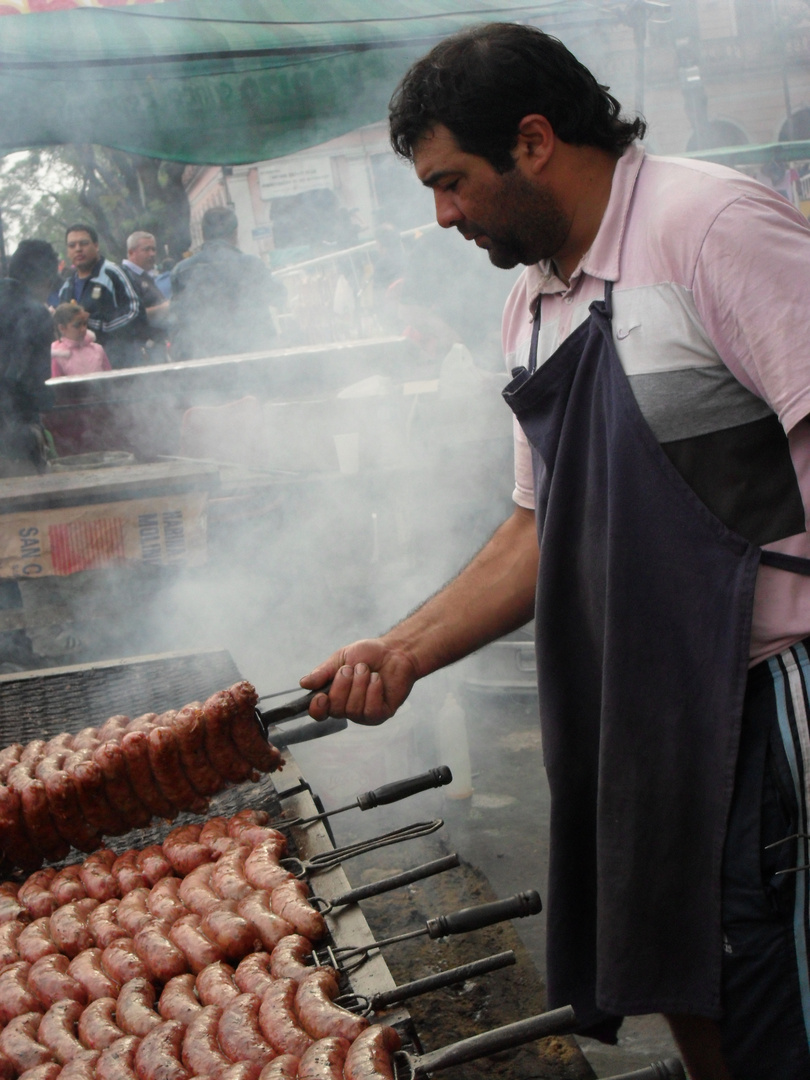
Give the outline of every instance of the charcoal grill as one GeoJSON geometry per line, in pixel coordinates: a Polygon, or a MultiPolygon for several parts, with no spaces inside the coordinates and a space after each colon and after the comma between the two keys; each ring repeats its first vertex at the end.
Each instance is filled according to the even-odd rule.
{"type": "MultiPolygon", "coordinates": [[[[112,714],[160,713],[195,699],[202,699],[242,678],[229,653],[223,650],[200,653],[172,653],[0,676],[0,746],[42,738],[101,724],[112,714]]],[[[284,748],[285,768],[257,782],[234,786],[213,797],[205,816],[181,813],[176,820],[107,839],[108,846],[118,852],[160,843],[171,828],[215,815],[229,816],[248,806],[267,811],[272,819],[294,819],[287,830],[294,855],[304,863],[333,852],[334,842],[321,800],[314,794],[288,746],[301,737],[274,730],[269,737],[284,748]]],[[[346,949],[362,953],[362,963],[351,971],[341,968],[347,996],[385,1010],[383,1021],[398,1030],[407,1054],[422,1055],[422,1047],[408,1011],[399,1003],[411,996],[407,987],[398,989],[359,906],[346,902],[347,895],[368,895],[373,886],[352,890],[342,863],[329,862],[318,869],[316,890],[330,932],[325,946],[337,956],[346,949]]],[[[509,953],[471,964],[471,971],[493,970],[515,960],[509,953]]],[[[324,725],[312,725],[314,738],[334,729],[324,725]]],[[[60,865],[83,860],[83,853],[73,852],[60,865]]],[[[432,979],[437,987],[447,984],[450,972],[432,979]]],[[[454,860],[437,860],[437,871],[454,860]]],[[[559,1031],[570,1030],[574,1022],[570,1020],[559,1031]]]]}

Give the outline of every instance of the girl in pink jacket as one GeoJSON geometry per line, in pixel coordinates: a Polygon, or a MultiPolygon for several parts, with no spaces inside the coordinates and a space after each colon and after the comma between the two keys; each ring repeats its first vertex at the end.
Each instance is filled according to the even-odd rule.
{"type": "Polygon", "coordinates": [[[76,303],[62,303],[55,309],[54,318],[58,340],[51,344],[51,377],[83,374],[109,370],[111,366],[106,353],[102,346],[96,342],[93,334],[87,329],[89,316],[86,310],[76,303]]]}

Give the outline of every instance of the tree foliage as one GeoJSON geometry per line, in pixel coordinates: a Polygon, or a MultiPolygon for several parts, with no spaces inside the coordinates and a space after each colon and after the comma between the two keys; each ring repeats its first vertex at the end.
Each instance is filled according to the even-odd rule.
{"type": "Polygon", "coordinates": [[[49,240],[59,253],[64,250],[64,228],[77,221],[85,221],[97,229],[103,252],[117,261],[126,255],[126,236],[140,228],[156,235],[161,258],[167,254],[176,261],[190,245],[189,206],[182,179],[185,167],[182,163],[163,161],[94,145],[84,144],[34,150],[6,157],[0,170],[0,209],[6,234],[14,240],[33,237],[49,240]]]}

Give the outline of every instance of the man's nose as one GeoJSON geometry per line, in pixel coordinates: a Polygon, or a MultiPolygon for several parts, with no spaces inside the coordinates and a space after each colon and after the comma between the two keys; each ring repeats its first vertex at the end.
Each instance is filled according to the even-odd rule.
{"type": "Polygon", "coordinates": [[[439,225],[444,228],[450,228],[456,225],[463,220],[463,215],[458,209],[450,192],[443,192],[434,188],[434,196],[436,219],[439,225]]]}

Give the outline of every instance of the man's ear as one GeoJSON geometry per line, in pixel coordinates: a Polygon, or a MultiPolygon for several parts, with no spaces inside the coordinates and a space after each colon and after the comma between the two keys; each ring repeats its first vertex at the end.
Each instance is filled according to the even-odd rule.
{"type": "Polygon", "coordinates": [[[542,171],[548,163],[554,151],[556,139],[553,129],[547,118],[540,114],[529,114],[520,121],[518,128],[518,135],[515,153],[518,161],[523,160],[525,166],[536,174],[542,171]]]}

